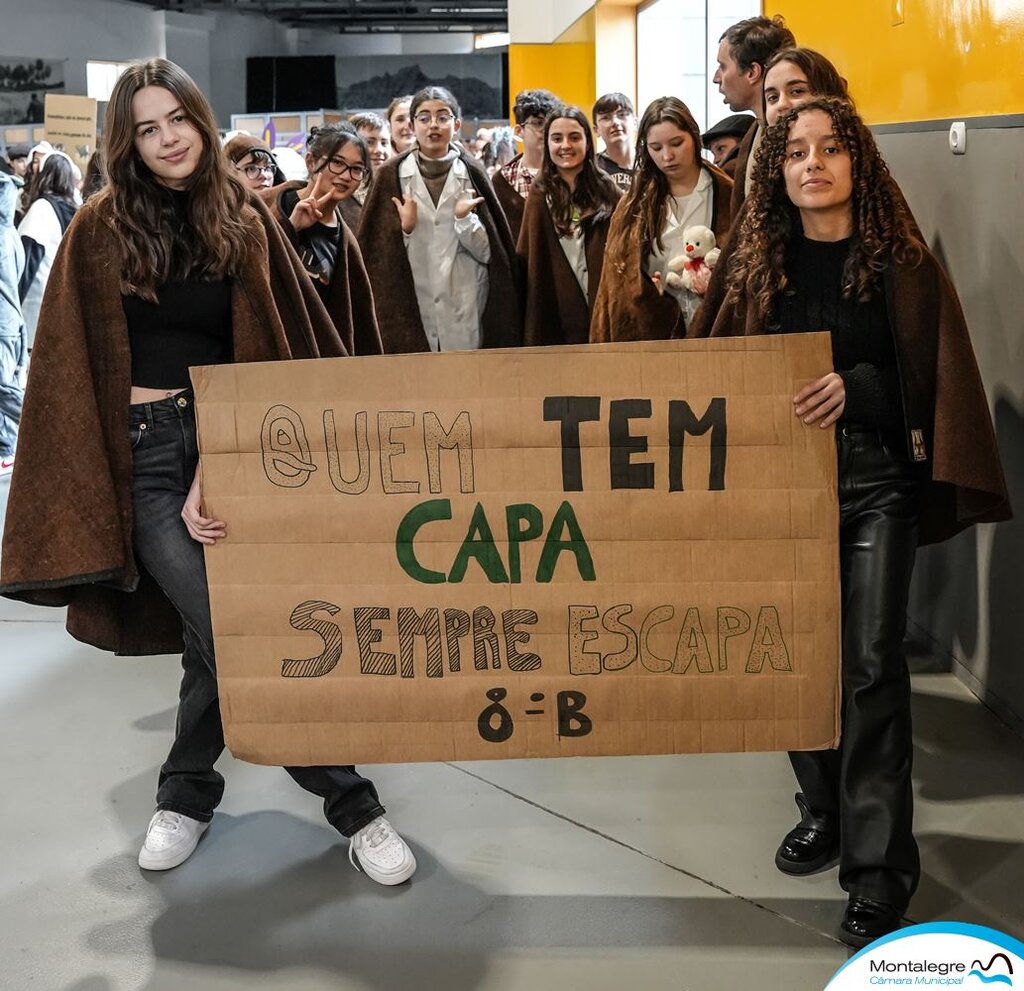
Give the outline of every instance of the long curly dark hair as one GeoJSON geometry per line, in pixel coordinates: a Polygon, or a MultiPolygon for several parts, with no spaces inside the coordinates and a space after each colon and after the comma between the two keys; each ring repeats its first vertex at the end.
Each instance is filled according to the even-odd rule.
{"type": "Polygon", "coordinates": [[[867,302],[880,287],[880,275],[892,260],[916,264],[922,255],[900,192],[876,146],[872,134],[848,102],[830,98],[815,98],[789,110],[775,125],[767,129],[754,163],[752,181],[727,278],[729,300],[736,301],[747,295],[755,301],[758,314],[770,322],[775,296],[789,285],[784,268],[787,243],[802,232],[800,213],[787,196],[784,171],[790,127],[801,115],[821,111],[830,118],[837,143],[851,156],[853,229],[850,251],[843,272],[842,297],[867,302]]]}
{"type": "Polygon", "coordinates": [[[656,246],[659,251],[663,248],[661,236],[665,226],[670,188],[668,179],[654,161],[647,147],[647,137],[651,128],[660,123],[670,123],[690,135],[695,163],[701,168],[712,169],[699,153],[702,146],[700,129],[685,103],[674,97],[663,97],[655,100],[647,107],[640,121],[634,175],[631,188],[625,195],[623,209],[634,223],[641,250],[640,257],[645,259],[656,246]]]}
{"type": "Polygon", "coordinates": [[[550,112],[544,125],[544,159],[537,181],[539,189],[547,196],[554,225],[560,236],[569,236],[572,230],[574,210],[578,211],[584,229],[609,219],[619,200],[617,188],[612,180],[597,167],[593,137],[588,118],[581,108],[573,106],[561,106],[550,112]],[[565,118],[574,121],[582,127],[586,143],[586,152],[582,168],[576,178],[575,187],[572,191],[559,174],[557,166],[551,157],[548,141],[549,134],[554,121],[565,118]]]}
{"type": "Polygon", "coordinates": [[[108,199],[119,238],[121,292],[157,302],[156,287],[174,279],[192,277],[215,280],[237,275],[247,248],[248,231],[240,217],[249,194],[229,170],[229,164],[221,149],[215,117],[209,103],[190,76],[175,64],[161,57],[132,63],[116,81],[106,113],[104,154],[109,185],[94,197],[108,199]],[[198,166],[187,182],[187,218],[184,228],[179,230],[168,195],[136,152],[132,105],[135,94],[149,85],[170,90],[201,137],[203,148],[198,166]]]}

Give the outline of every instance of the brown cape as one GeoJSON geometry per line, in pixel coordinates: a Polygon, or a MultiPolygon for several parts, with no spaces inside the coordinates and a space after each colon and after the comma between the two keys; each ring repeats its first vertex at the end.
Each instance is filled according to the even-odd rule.
{"type": "MultiPolygon", "coordinates": [[[[941,542],[976,522],[998,522],[1011,518],[1011,509],[986,397],[957,293],[935,258],[921,243],[922,261],[915,266],[892,262],[885,271],[884,282],[888,311],[896,345],[907,430],[907,451],[914,451],[913,431],[920,431],[930,472],[922,493],[919,544],[941,542]]],[[[696,316],[688,336],[743,336],[763,333],[763,323],[748,299],[726,302],[724,263],[722,277],[713,280],[701,312],[696,316]]]]}
{"type": "MultiPolygon", "coordinates": [[[[636,232],[636,221],[622,200],[612,217],[605,255],[604,273],[593,308],[590,339],[592,343],[616,341],[653,340],[681,337],[685,329],[683,316],[677,301],[669,294],[660,295],[645,270],[646,259],[641,258],[641,247],[636,232]]],[[[713,178],[713,212],[712,227],[719,245],[726,240],[730,229],[730,210],[731,180],[715,167],[705,164],[713,178]]]]}
{"type": "MultiPolygon", "coordinates": [[[[494,173],[491,180],[495,195],[503,210],[511,231],[513,242],[518,245],[526,204],[526,199],[515,190],[499,168],[494,173]]],[[[512,161],[523,158],[521,154],[512,161]]]]}
{"type": "MultiPolygon", "coordinates": [[[[340,213],[341,235],[335,267],[329,284],[325,285],[314,279],[310,280],[327,309],[348,352],[360,355],[381,354],[383,350],[376,317],[373,295],[361,253],[346,213],[343,209],[340,213]]],[[[300,181],[291,181],[260,192],[259,196],[268,207],[297,253],[301,248],[301,236],[292,226],[284,211],[282,199],[287,191],[304,189],[306,184],[300,181]]],[[[351,198],[340,203],[342,207],[356,202],[351,198]]]]}
{"type": "Polygon", "coordinates": [[[527,199],[523,224],[517,248],[525,278],[524,329],[523,344],[529,346],[589,343],[591,306],[587,300],[595,299],[600,281],[610,218],[586,225],[584,239],[588,276],[588,291],[585,297],[562,249],[544,192],[535,183],[527,199]]]}
{"type": "Polygon", "coordinates": [[[751,153],[753,142],[759,128],[765,126],[760,120],[755,118],[753,123],[747,131],[739,146],[739,150],[735,160],[735,166],[733,174],[734,187],[732,193],[731,207],[732,217],[737,217],[746,196],[745,188],[746,178],[748,168],[752,168],[751,153]]]}
{"type": "MultiPolygon", "coordinates": [[[[78,640],[122,654],[181,652],[181,620],[161,591],[135,561],[132,540],[132,466],[128,420],[131,371],[129,340],[119,285],[118,236],[113,228],[108,198],[92,198],[77,214],[58,250],[43,301],[20,428],[17,462],[11,483],[0,568],[0,594],[39,605],[68,606],[67,629],[78,640]]],[[[345,355],[347,351],[302,266],[263,204],[253,196],[240,215],[250,234],[244,265],[231,286],[234,362],[345,355]]]]}
{"type": "MultiPolygon", "coordinates": [[[[357,236],[372,286],[382,341],[386,353],[410,353],[431,351],[421,319],[410,265],[398,215],[392,197],[401,198],[398,175],[399,165],[413,150],[388,160],[378,169],[364,204],[357,236]]],[[[475,209],[487,232],[490,246],[488,299],[482,317],[482,348],[519,346],[522,334],[519,289],[515,249],[507,221],[485,170],[476,160],[459,149],[459,153],[472,178],[477,195],[485,200],[475,209]]]]}

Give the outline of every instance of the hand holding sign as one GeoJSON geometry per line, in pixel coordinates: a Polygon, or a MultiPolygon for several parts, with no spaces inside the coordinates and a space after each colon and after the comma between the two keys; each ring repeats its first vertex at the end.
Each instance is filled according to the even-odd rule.
{"type": "Polygon", "coordinates": [[[825,376],[805,386],[794,398],[795,414],[803,419],[804,423],[809,425],[821,419],[820,428],[826,428],[839,419],[845,409],[845,385],[841,376],[835,372],[831,372],[825,376]]]}
{"type": "Polygon", "coordinates": [[[181,516],[192,539],[202,544],[212,545],[218,540],[226,536],[226,523],[202,516],[201,511],[201,476],[198,466],[195,475],[181,512],[181,516]]]}

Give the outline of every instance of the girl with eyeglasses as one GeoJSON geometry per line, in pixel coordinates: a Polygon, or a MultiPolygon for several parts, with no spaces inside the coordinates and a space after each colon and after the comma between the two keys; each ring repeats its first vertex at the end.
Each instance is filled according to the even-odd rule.
{"type": "Polygon", "coordinates": [[[358,235],[370,277],[385,351],[394,353],[459,350],[518,345],[521,335],[514,248],[508,224],[483,166],[454,141],[461,126],[459,103],[447,89],[429,86],[415,94],[410,107],[415,126],[416,147],[390,160],[378,169],[363,209],[358,235]]]}
{"type": "Polygon", "coordinates": [[[545,122],[542,166],[527,199],[517,250],[525,275],[524,344],[531,346],[587,343],[589,339],[591,308],[600,281],[609,221],[621,195],[614,181],[597,166],[593,138],[588,120],[581,108],[561,106],[551,111],[545,122]]]}
{"type": "Polygon", "coordinates": [[[370,171],[370,158],[366,143],[347,122],[312,128],[307,144],[306,163],[309,175],[307,182],[293,181],[261,194],[282,227],[340,332],[353,331],[355,336],[345,343],[357,354],[376,353],[380,346],[373,300],[359,248],[353,233],[362,209],[353,197],[370,171]]]}
{"type": "Polygon", "coordinates": [[[286,181],[275,160],[268,146],[258,139],[247,133],[237,133],[224,144],[224,152],[232,166],[237,177],[247,188],[256,193],[281,185],[286,181]]]}
{"type": "MultiPolygon", "coordinates": [[[[40,318],[5,525],[0,594],[41,605],[67,606],[67,627],[74,637],[97,647],[133,655],[181,652],[183,673],[172,744],[157,781],[156,804],[137,862],[142,869],[161,872],[185,863],[208,828],[224,792],[224,778],[215,768],[224,745],[204,547],[232,540],[227,522],[205,517],[190,366],[344,356],[347,349],[276,223],[234,176],[221,150],[213,110],[192,79],[175,64],[160,58],[128,65],[112,89],[104,130],[108,185],[77,212],[55,261],[40,318]]],[[[327,821],[349,840],[349,856],[376,882],[391,885],[408,879],[417,867],[412,853],[386,820],[374,785],[349,765],[287,767],[295,783],[321,800],[327,821]]]]}

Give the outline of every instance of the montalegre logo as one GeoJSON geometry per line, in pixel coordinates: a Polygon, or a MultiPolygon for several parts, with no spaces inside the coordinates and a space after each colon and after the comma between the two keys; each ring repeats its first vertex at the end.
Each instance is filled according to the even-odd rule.
{"type": "Polygon", "coordinates": [[[975,989],[987,988],[1024,990],[1024,943],[1009,935],[983,926],[953,922],[937,922],[910,927],[884,937],[864,948],[843,965],[826,987],[826,991],[866,991],[870,989],[910,987],[959,987],[975,989]]]}

